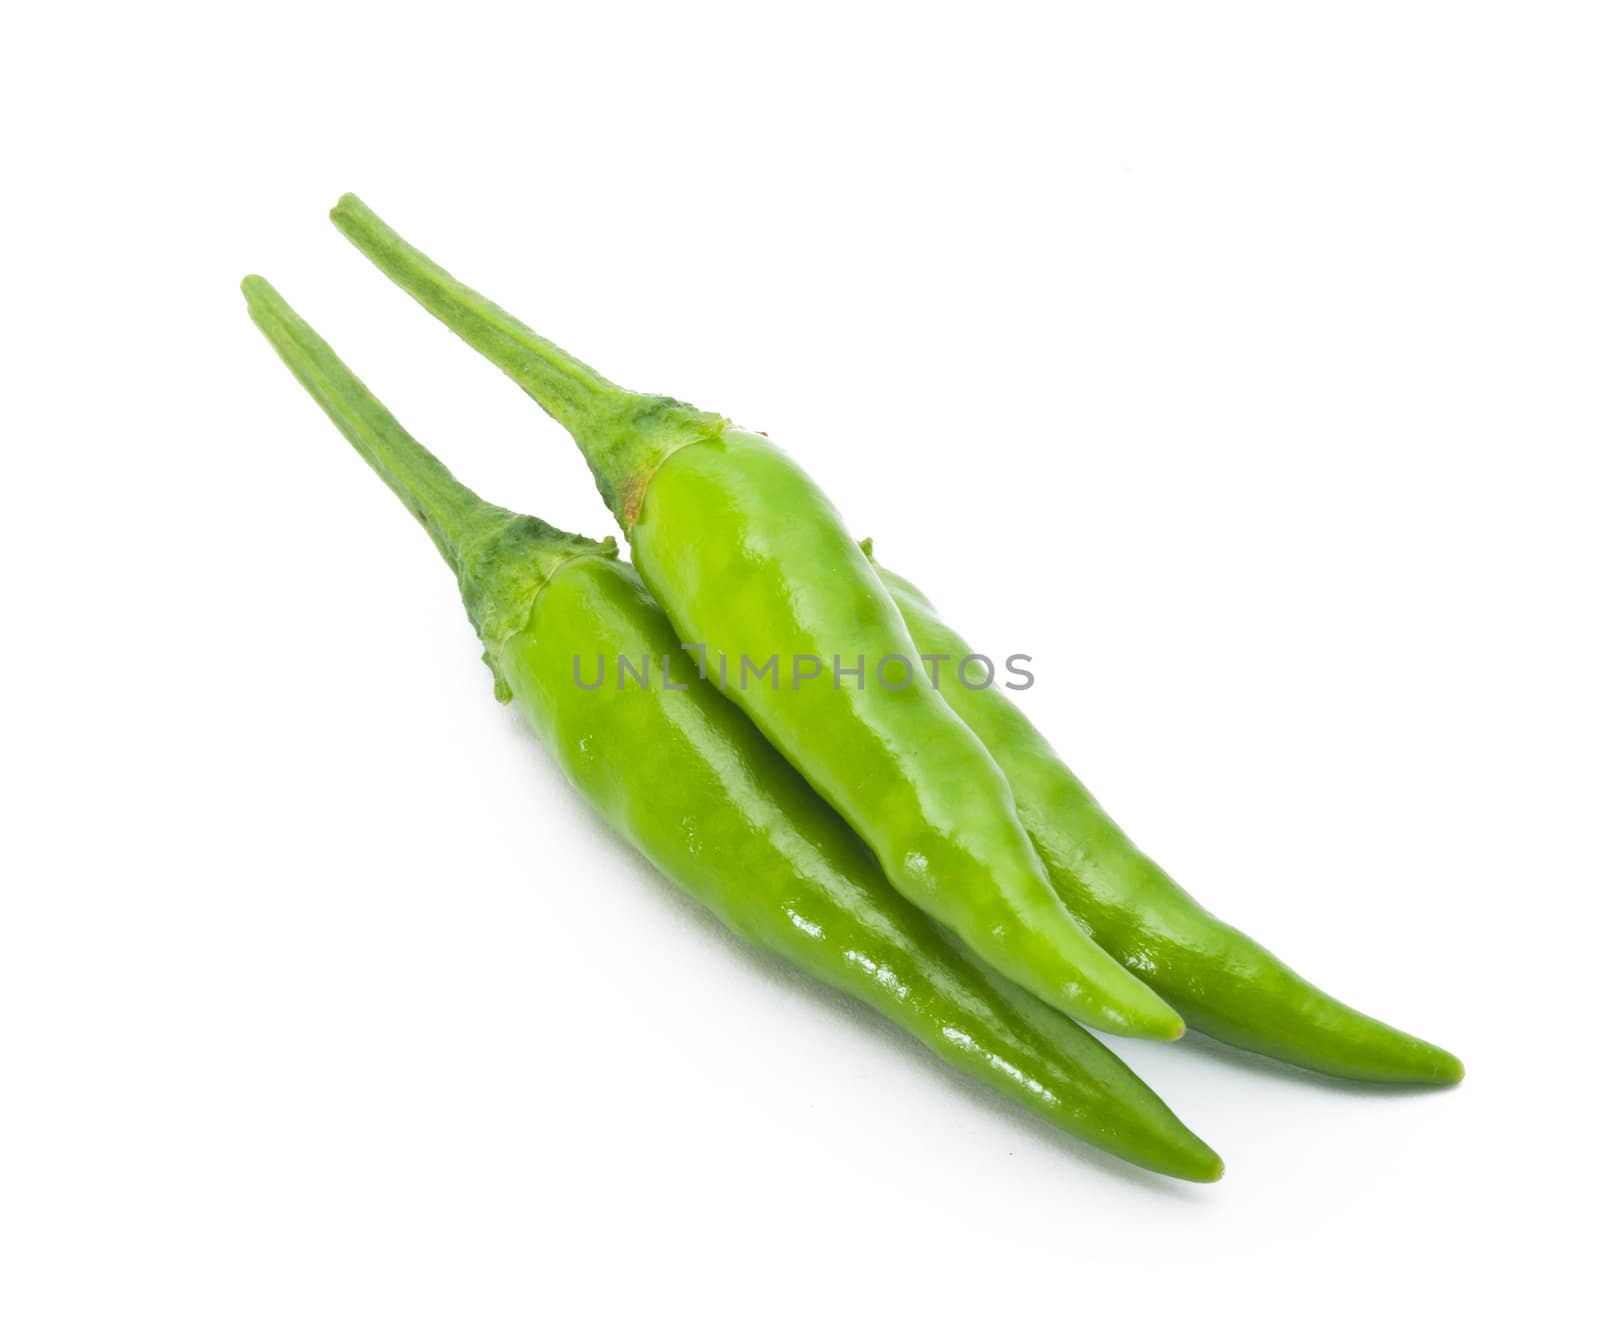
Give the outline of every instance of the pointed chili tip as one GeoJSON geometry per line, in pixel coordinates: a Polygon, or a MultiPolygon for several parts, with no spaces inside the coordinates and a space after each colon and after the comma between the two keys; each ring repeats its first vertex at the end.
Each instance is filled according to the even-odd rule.
{"type": "Polygon", "coordinates": [[[1169,1164],[1163,1171],[1182,1180],[1203,1184],[1209,1184],[1221,1180],[1225,1172],[1224,1162],[1213,1148],[1188,1131],[1187,1138],[1192,1142],[1182,1164],[1169,1164]]]}
{"type": "Polygon", "coordinates": [[[1147,1005],[1137,1018],[1131,1017],[1124,1011],[1103,1012],[1098,1016],[1085,1021],[1092,1026],[1120,1036],[1164,1043],[1178,1041],[1186,1032],[1185,1022],[1174,1008],[1156,998],[1158,1004],[1154,1006],[1147,1005]]]}
{"type": "Polygon", "coordinates": [[[1449,1051],[1418,1039],[1410,1040],[1411,1049],[1403,1063],[1398,1063],[1389,1078],[1398,1083],[1408,1083],[1437,1088],[1453,1087],[1463,1080],[1465,1071],[1463,1062],[1449,1051]]]}

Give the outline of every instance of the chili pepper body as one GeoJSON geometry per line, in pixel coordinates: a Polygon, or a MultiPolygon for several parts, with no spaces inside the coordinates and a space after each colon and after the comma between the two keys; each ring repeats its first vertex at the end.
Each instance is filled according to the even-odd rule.
{"type": "Polygon", "coordinates": [[[917,653],[900,614],[832,505],[798,466],[766,439],[674,400],[625,392],[522,325],[409,246],[356,199],[347,195],[333,211],[334,222],[378,267],[511,377],[573,434],[630,542],[635,567],[681,637],[718,663],[814,661],[832,667],[836,659],[868,664],[861,686],[840,689],[833,678],[769,685],[713,679],[872,848],[894,888],[958,935],[992,968],[1069,1015],[1114,1033],[1171,1039],[1183,1032],[1177,1013],[1097,945],[1062,905],[1020,821],[1006,781],[984,747],[915,666],[917,653]]]}
{"type": "MultiPolygon", "coordinates": [[[[946,699],[983,742],[1008,778],[1023,820],[1063,900],[1106,949],[1148,981],[1195,1029],[1232,1044],[1317,1071],[1361,1080],[1398,1083],[1453,1084],[1462,1078],[1462,1064],[1452,1054],[1352,1009],[1311,985],[1251,938],[1207,912],[1126,836],[1002,689],[968,690],[948,669],[937,677],[946,699]]],[[[960,664],[972,651],[940,618],[926,596],[908,581],[878,565],[878,574],[902,613],[921,654],[960,664]]]]}
{"type": "Polygon", "coordinates": [[[513,697],[574,783],[615,828],[740,935],[796,963],[808,973],[874,1007],[950,1063],[1086,1140],[1143,1166],[1181,1177],[1209,1181],[1221,1164],[1112,1054],[1083,1030],[1021,992],[1004,992],[888,885],[868,850],[731,704],[696,674],[696,665],[635,572],[618,560],[592,557],[570,563],[542,590],[527,628],[508,641],[499,663],[513,697]],[[575,651],[670,664],[670,676],[686,689],[574,688],[575,651]]]}
{"type": "Polygon", "coordinates": [[[502,699],[513,700],[580,792],[652,862],[738,933],[881,1012],[948,1062],[1086,1142],[1157,1172],[1197,1181],[1216,1180],[1222,1163],[1116,1056],[1072,1022],[995,979],[888,885],[866,848],[740,712],[705,681],[635,571],[614,556],[614,544],[596,543],[485,504],[447,473],[386,411],[263,280],[245,280],[252,315],[287,363],[355,446],[416,514],[455,570],[502,699]],[[595,687],[577,668],[596,654],[664,667],[669,681],[595,687]]]}

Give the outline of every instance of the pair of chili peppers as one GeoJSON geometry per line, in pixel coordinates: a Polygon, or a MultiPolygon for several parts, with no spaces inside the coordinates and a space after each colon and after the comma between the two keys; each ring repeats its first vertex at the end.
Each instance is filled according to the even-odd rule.
{"type": "Polygon", "coordinates": [[[1190,1024],[1223,1040],[1313,1069],[1365,1080],[1450,1084],[1462,1071],[1452,1055],[1352,1010],[1308,984],[1255,942],[1209,915],[1133,845],[1002,692],[970,690],[917,665],[971,652],[913,585],[878,566],[804,471],[765,438],[675,400],[623,391],[451,277],[349,195],[333,211],[334,222],[377,266],[518,383],[574,436],[632,548],[633,568],[618,559],[614,542],[595,542],[482,502],[415,441],[262,278],[244,281],[251,315],[296,376],[425,527],[456,575],[501,700],[515,700],[577,787],[649,858],[738,932],[879,1009],[945,1058],[1082,1138],[1142,1166],[1196,1181],[1216,1180],[1222,1162],[1119,1060],[1073,1021],[1126,1035],[1173,1040],[1190,1024]],[[700,671],[706,660],[765,660],[775,647],[831,661],[902,664],[899,678],[868,672],[855,689],[772,690],[700,671]],[[665,663],[677,688],[598,693],[581,688],[573,663],[593,655],[665,663]]]}

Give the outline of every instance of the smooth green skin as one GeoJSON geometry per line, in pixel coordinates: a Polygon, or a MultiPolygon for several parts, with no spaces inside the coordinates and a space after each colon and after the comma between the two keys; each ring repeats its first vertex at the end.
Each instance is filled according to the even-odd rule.
{"type": "Polygon", "coordinates": [[[737,709],[700,678],[670,624],[632,568],[614,557],[614,543],[596,543],[486,504],[460,484],[398,423],[264,280],[244,280],[251,315],[299,380],[426,528],[458,576],[469,614],[482,637],[500,697],[514,700],[574,784],[617,830],[735,932],[879,1011],[950,1063],[1088,1143],[1151,1170],[1202,1183],[1220,1178],[1223,1164],[1122,1062],[1078,1026],[996,979],[888,886],[870,853],[737,709]],[[576,659],[592,664],[597,652],[610,662],[670,661],[671,690],[655,677],[649,687],[582,689],[576,659]]]}
{"type": "Polygon", "coordinates": [[[735,707],[696,674],[695,663],[634,570],[617,560],[589,556],[564,566],[539,595],[527,629],[507,643],[500,665],[514,698],[580,791],[647,857],[740,935],[788,959],[814,977],[874,1007],[946,1060],[1080,1138],[1147,1168],[1196,1181],[1216,1180],[1222,1163],[1119,1060],[1086,1032],[1020,991],[997,988],[932,922],[892,890],[866,848],[735,707]],[[575,652],[671,662],[671,677],[688,689],[578,690],[573,683],[575,652]]]}
{"type": "Polygon", "coordinates": [[[927,597],[907,580],[878,566],[879,577],[898,605],[922,656],[945,656],[937,684],[956,711],[984,743],[1009,780],[1020,814],[1063,900],[1107,950],[1146,979],[1196,1029],[1227,1042],[1313,1070],[1366,1081],[1449,1085],[1462,1079],[1462,1063],[1450,1053],[1351,1009],[1308,983],[1253,940],[1207,912],[1124,834],[1002,689],[974,690],[959,685],[954,667],[973,651],[937,614],[927,597]]]}
{"type": "Polygon", "coordinates": [[[870,846],[895,889],[958,935],[993,969],[1071,1016],[1114,1033],[1173,1040],[1184,1030],[1178,1013],[1101,948],[1064,908],[1021,822],[1005,779],[981,743],[915,666],[917,652],[902,618],[832,505],[802,470],[764,438],[672,399],[625,392],[536,334],[411,247],[352,195],[343,198],[331,215],[341,231],[381,269],[438,318],[507,373],[573,434],[631,544],[635,566],[686,644],[704,646],[708,663],[735,665],[726,683],[717,669],[711,677],[870,846]],[[737,665],[777,654],[788,679],[776,687],[742,679],[737,665]],[[855,664],[863,655],[867,668],[862,688],[834,686],[833,663],[855,664]],[[829,671],[806,684],[795,683],[787,670],[796,655],[809,655],[829,671]]]}

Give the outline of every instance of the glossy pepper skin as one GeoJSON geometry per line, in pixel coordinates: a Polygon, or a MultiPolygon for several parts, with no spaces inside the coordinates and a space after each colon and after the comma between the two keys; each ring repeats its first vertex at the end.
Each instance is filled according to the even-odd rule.
{"type": "Polygon", "coordinates": [[[1184,1029],[1178,1013],[1101,949],[1063,908],[1021,823],[1004,777],[977,738],[920,672],[903,619],[831,504],[800,468],[762,436],[671,399],[623,391],[454,279],[403,240],[352,195],[333,210],[334,222],[380,269],[512,378],[573,434],[629,541],[634,564],[685,644],[699,645],[713,680],[869,845],[896,889],[958,935],[991,967],[1065,1013],[1110,1032],[1172,1040],[1184,1029]],[[860,685],[838,686],[832,669],[865,660],[860,685]],[[790,680],[790,665],[803,655],[822,672],[805,684],[790,680]],[[775,656],[780,681],[748,676],[744,664],[764,665],[775,656]]]}
{"type": "Polygon", "coordinates": [[[811,975],[867,1003],[957,1067],[1088,1143],[1150,1170],[1198,1182],[1218,1179],[1223,1165],[1121,1061],[1075,1024],[995,979],[889,887],[866,848],[734,707],[703,680],[635,571],[615,557],[615,543],[596,543],[483,503],[416,442],[263,279],[250,277],[244,285],[251,315],[304,386],[425,527],[455,572],[501,697],[515,702],[577,788],[630,842],[738,934],[786,958],[811,975]],[[576,668],[598,654],[667,669],[673,688],[655,674],[648,686],[583,688],[576,668]]]}
{"type": "Polygon", "coordinates": [[[953,668],[973,651],[940,619],[926,596],[908,581],[878,565],[879,576],[900,609],[922,656],[946,663],[937,684],[956,711],[984,743],[1008,778],[1023,820],[1063,900],[1105,948],[1147,980],[1196,1029],[1224,1041],[1313,1070],[1366,1081],[1445,1085],[1460,1081],[1464,1068],[1454,1055],[1352,1009],[1308,983],[1252,939],[1208,913],[1122,832],[1002,689],[970,690],[957,683],[953,668]]]}

